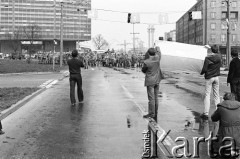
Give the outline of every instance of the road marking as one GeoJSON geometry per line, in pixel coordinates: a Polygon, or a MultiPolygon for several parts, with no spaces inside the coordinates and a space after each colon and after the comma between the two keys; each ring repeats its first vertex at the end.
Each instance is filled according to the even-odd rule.
{"type": "Polygon", "coordinates": [[[132,99],[134,98],[132,94],[127,90],[125,86],[121,85],[121,86],[125,92],[128,97],[132,99]]]}
{"type": "Polygon", "coordinates": [[[53,79],[51,79],[47,81],[40,85],[39,87],[42,88],[49,84],[49,83],[53,81],[53,79]]]}
{"type": "Polygon", "coordinates": [[[51,87],[59,81],[57,80],[55,80],[53,81],[46,86],[46,88],[50,88],[51,87]]]}

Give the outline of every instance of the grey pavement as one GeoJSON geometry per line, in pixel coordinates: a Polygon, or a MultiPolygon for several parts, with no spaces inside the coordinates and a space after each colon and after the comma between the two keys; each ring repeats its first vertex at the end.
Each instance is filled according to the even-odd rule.
{"type": "Polygon", "coordinates": [[[96,69],[92,70],[83,70],[83,87],[85,99],[83,104],[79,104],[74,107],[70,107],[69,90],[69,83],[67,78],[59,82],[51,88],[45,91],[30,101],[18,110],[2,120],[5,134],[0,136],[0,154],[1,158],[82,158],[99,158],[108,159],[106,158],[127,159],[141,158],[143,147],[142,132],[147,129],[147,124],[143,119],[137,108],[124,91],[116,78],[111,78],[111,73],[107,75],[105,71],[96,69]],[[126,120],[129,119],[129,127],[126,120]]]}

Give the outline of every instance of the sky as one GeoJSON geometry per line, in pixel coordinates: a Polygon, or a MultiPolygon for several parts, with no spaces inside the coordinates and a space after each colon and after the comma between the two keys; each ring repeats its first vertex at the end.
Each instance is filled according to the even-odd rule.
{"type": "MultiPolygon", "coordinates": [[[[155,29],[154,39],[157,40],[159,36],[164,36],[164,33],[175,29],[175,22],[187,11],[198,1],[195,0],[92,0],[92,10],[97,10],[97,17],[92,19],[92,37],[94,37],[98,34],[100,34],[109,42],[110,48],[119,49],[124,47],[120,44],[123,44],[125,39],[127,43],[133,43],[133,34],[131,34],[133,31],[133,24],[127,23],[127,13],[139,13],[140,17],[140,24],[134,24],[134,30],[136,38],[143,41],[145,47],[148,47],[148,33],[147,29],[148,27],[148,23],[155,23],[154,27],[155,29]],[[167,12],[168,18],[168,24],[158,24],[158,17],[160,13],[165,15],[167,12]]],[[[131,48],[133,44],[130,44],[126,47],[131,48]]]]}

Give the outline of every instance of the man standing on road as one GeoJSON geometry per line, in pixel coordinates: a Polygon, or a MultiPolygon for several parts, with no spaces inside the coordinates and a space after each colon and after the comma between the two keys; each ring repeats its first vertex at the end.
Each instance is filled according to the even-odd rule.
{"type": "Polygon", "coordinates": [[[231,54],[232,58],[232,61],[230,62],[229,71],[227,79],[227,84],[230,83],[231,94],[232,93],[234,93],[236,97],[237,100],[240,101],[240,59],[238,58],[238,54],[237,50],[232,50],[231,54]]]}
{"type": "Polygon", "coordinates": [[[155,118],[157,114],[158,104],[158,103],[159,83],[163,77],[161,76],[160,65],[160,58],[157,54],[156,56],[156,50],[153,48],[149,48],[147,53],[149,54],[149,58],[144,61],[144,65],[142,69],[142,72],[145,73],[145,86],[147,87],[148,101],[148,114],[143,116],[145,118],[146,118],[150,117],[155,118]]]}
{"type": "Polygon", "coordinates": [[[205,81],[205,88],[204,107],[204,111],[202,115],[200,116],[205,120],[209,119],[208,118],[210,106],[210,99],[211,89],[213,89],[213,95],[215,108],[217,108],[217,104],[221,103],[220,102],[219,89],[219,78],[220,74],[221,58],[220,54],[218,54],[218,49],[217,45],[213,45],[210,50],[210,46],[206,45],[205,47],[207,47],[210,52],[207,56],[204,61],[204,64],[201,73],[202,76],[204,73],[205,81]]]}
{"type": "Polygon", "coordinates": [[[84,98],[82,87],[82,82],[81,71],[80,67],[84,67],[84,65],[82,61],[77,58],[78,54],[78,52],[77,50],[73,50],[72,53],[72,59],[70,59],[67,61],[69,68],[70,78],[69,76],[70,86],[70,98],[72,106],[75,106],[76,102],[75,95],[75,86],[77,82],[77,91],[79,103],[83,102],[84,98]]]}

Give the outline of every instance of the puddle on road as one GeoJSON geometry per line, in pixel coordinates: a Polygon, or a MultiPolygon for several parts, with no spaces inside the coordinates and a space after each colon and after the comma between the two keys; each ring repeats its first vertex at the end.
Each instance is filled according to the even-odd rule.
{"type": "Polygon", "coordinates": [[[158,96],[159,96],[159,110],[163,109],[162,113],[161,111],[158,112],[158,115],[168,121],[173,121],[174,125],[177,124],[176,126],[170,125],[175,128],[173,129],[178,132],[191,131],[196,132],[200,134],[205,134],[205,132],[206,128],[210,128],[209,127],[206,122],[207,121],[203,121],[200,117],[200,113],[194,111],[187,107],[182,105],[176,101],[172,99],[169,98],[168,94],[161,92],[160,92],[158,96]],[[161,103],[165,103],[162,105],[163,107],[162,109],[161,104],[161,103]],[[167,112],[172,111],[169,113],[167,112]]]}

